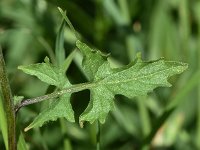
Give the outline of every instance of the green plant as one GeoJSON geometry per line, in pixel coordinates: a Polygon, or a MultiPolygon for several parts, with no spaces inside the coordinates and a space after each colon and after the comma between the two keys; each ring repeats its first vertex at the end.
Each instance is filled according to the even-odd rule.
{"type": "MultiPolygon", "coordinates": [[[[76,35],[76,32],[62,10],[60,10],[64,18],[59,31],[56,42],[56,48],[55,53],[56,59],[54,64],[52,64],[47,56],[44,60],[44,63],[41,63],[18,67],[19,69],[28,74],[33,75],[42,81],[54,86],[54,92],[49,94],[33,98],[23,100],[23,97],[15,97],[15,108],[12,100],[13,100],[5,71],[5,66],[2,53],[1,54],[1,78],[1,84],[2,98],[5,102],[4,106],[6,107],[0,110],[5,109],[6,115],[2,114],[2,121],[8,123],[1,127],[8,127],[8,133],[4,133],[6,129],[3,129],[4,141],[7,149],[15,149],[16,146],[15,141],[15,113],[17,114],[21,107],[47,100],[51,100],[50,105],[43,109],[30,125],[25,128],[25,132],[33,128],[40,127],[46,122],[50,121],[54,121],[60,118],[64,118],[71,122],[75,122],[74,112],[71,105],[70,100],[71,94],[77,92],[88,89],[90,90],[90,101],[85,111],[79,116],[79,123],[82,128],[85,121],[87,121],[91,123],[98,122],[97,137],[97,149],[100,149],[100,127],[99,123],[104,123],[107,115],[114,107],[114,97],[118,94],[131,98],[138,96],[143,96],[154,89],[161,86],[168,87],[172,85],[166,80],[171,76],[182,73],[188,66],[184,63],[172,61],[166,61],[162,58],[154,61],[143,61],[140,54],[138,54],[134,61],[124,67],[112,68],[108,60],[109,55],[106,55],[99,51],[91,48],[77,37],[76,46],[83,56],[82,66],[88,81],[88,82],[77,84],[71,84],[66,75],[66,72],[71,62],[76,51],[74,51],[65,59],[65,52],[63,46],[64,42],[63,37],[63,31],[65,27],[65,20],[76,35]]],[[[20,136],[18,146],[24,147],[25,143],[22,136],[20,136]]]]}

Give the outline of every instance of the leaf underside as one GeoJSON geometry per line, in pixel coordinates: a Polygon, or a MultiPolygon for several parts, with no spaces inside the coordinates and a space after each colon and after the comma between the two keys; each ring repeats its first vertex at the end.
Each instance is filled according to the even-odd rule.
{"type": "Polygon", "coordinates": [[[32,128],[38,126],[36,127],[41,127],[44,123],[50,121],[54,121],[58,119],[56,118],[66,118],[68,121],[73,122],[74,122],[74,115],[71,106],[69,99],[70,101],[70,95],[68,94],[64,94],[58,99],[53,101],[48,108],[42,111],[29,126],[25,128],[25,131],[27,131],[32,128]]]}
{"type": "MultiPolygon", "coordinates": [[[[25,132],[32,128],[37,127],[41,127],[45,122],[58,120],[56,119],[61,118],[66,118],[68,121],[73,122],[75,121],[74,117],[74,113],[70,102],[70,98],[71,94],[70,93],[66,93],[58,98],[59,99],[54,99],[50,106],[43,110],[34,120],[29,126],[25,128],[25,132]]],[[[58,67],[54,66],[48,62],[44,63],[40,63],[26,66],[20,66],[17,68],[28,74],[33,75],[37,77],[42,81],[47,83],[51,85],[55,85],[57,88],[62,89],[66,88],[71,86],[71,85],[67,78],[66,79],[65,70],[64,71],[58,67]]]]}
{"type": "MultiPolygon", "coordinates": [[[[146,62],[141,60],[139,54],[133,62],[128,65],[121,68],[111,68],[106,56],[99,51],[94,50],[89,47],[84,43],[77,41],[76,45],[83,55],[83,60],[82,64],[85,72],[88,77],[89,81],[92,86],[89,87],[90,93],[90,101],[86,109],[79,118],[80,126],[85,121],[92,123],[98,119],[103,124],[110,110],[114,109],[114,97],[117,93],[125,96],[131,98],[138,96],[143,96],[150,92],[154,89],[158,87],[169,87],[172,85],[166,80],[173,75],[182,73],[186,68],[187,70],[188,65],[184,63],[171,61],[165,61],[164,59],[160,59],[153,61],[146,62]]],[[[51,104],[48,108],[39,114],[36,118],[25,130],[29,130],[31,128],[41,126],[46,122],[52,120],[63,117],[69,121],[74,122],[74,113],[71,106],[70,101],[71,93],[66,93],[53,102],[51,104]]],[[[19,69],[31,75],[37,76],[40,80],[52,85],[54,85],[60,89],[69,88],[71,85],[65,74],[64,75],[65,70],[60,69],[47,62],[47,63],[36,64],[27,66],[20,66],[19,69]]]]}
{"type": "Polygon", "coordinates": [[[153,61],[145,62],[141,60],[140,56],[137,57],[135,61],[124,67],[115,69],[112,69],[109,64],[104,55],[102,55],[97,51],[92,50],[85,44],[77,40],[77,47],[82,50],[84,55],[83,68],[85,68],[86,73],[90,75],[91,82],[95,83],[96,85],[90,88],[90,103],[86,109],[80,117],[80,124],[83,124],[84,121],[88,121],[92,124],[95,120],[99,120],[102,123],[104,123],[108,112],[114,108],[114,103],[113,99],[116,94],[120,94],[125,96],[129,98],[132,98],[137,96],[141,96],[145,95],[150,92],[157,87],[168,87],[172,85],[166,80],[170,77],[176,74],[180,74],[182,72],[187,68],[187,64],[179,62],[165,61],[161,59],[153,61]],[[95,56],[95,61],[93,61],[93,58],[88,58],[88,56],[95,56]],[[98,55],[99,61],[96,60],[97,56],[94,55],[98,55]]]}

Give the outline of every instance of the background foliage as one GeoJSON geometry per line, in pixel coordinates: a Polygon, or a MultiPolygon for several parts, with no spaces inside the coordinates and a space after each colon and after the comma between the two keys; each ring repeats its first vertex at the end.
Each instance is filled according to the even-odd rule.
{"type": "MultiPolygon", "coordinates": [[[[54,62],[55,58],[54,53],[56,37],[60,25],[62,21],[62,17],[58,11],[57,6],[67,10],[67,14],[76,29],[85,41],[106,53],[111,53],[113,66],[120,66],[129,63],[135,56],[137,52],[142,52],[143,57],[147,60],[163,57],[168,60],[173,60],[187,62],[189,65],[189,69],[181,75],[171,78],[172,88],[158,88],[152,93],[145,97],[141,97],[130,100],[120,95],[116,96],[116,109],[107,117],[106,122],[102,127],[101,142],[103,149],[107,149],[130,150],[134,149],[145,148],[188,149],[200,149],[200,83],[200,1],[196,0],[130,0],[70,0],[60,1],[51,0],[47,1],[43,0],[0,0],[0,42],[3,48],[5,56],[11,87],[13,91],[13,95],[23,95],[26,97],[35,97],[52,91],[51,87],[35,78],[28,76],[17,70],[17,66],[22,65],[30,64],[43,61],[45,56],[50,57],[54,62]]],[[[79,149],[95,149],[95,144],[96,124],[91,125],[87,123],[82,130],[78,124],[78,117],[83,111],[88,104],[89,90],[73,94],[71,101],[76,116],[77,124],[72,124],[63,120],[59,120],[55,122],[51,122],[39,129],[34,129],[23,133],[27,146],[31,149],[79,149]]],[[[22,131],[44,107],[49,102],[42,102],[42,103],[31,105],[20,110],[17,120],[17,126],[22,131]]],[[[67,71],[67,75],[73,84],[88,81],[81,69],[81,55],[77,52],[72,63],[67,71]]],[[[64,30],[65,50],[67,56],[75,47],[75,37],[67,26],[64,30]]],[[[0,148],[4,149],[3,139],[0,135],[0,148]]]]}

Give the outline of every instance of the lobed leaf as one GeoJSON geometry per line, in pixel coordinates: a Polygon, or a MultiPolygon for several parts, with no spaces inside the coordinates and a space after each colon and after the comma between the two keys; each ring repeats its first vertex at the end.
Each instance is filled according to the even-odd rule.
{"type": "MultiPolygon", "coordinates": [[[[73,122],[74,122],[74,113],[70,102],[70,98],[71,94],[69,93],[67,93],[61,96],[57,99],[52,102],[49,107],[42,111],[34,120],[29,126],[25,128],[25,131],[35,127],[40,127],[46,122],[50,121],[54,121],[58,119],[59,118],[66,118],[68,121],[73,122]]],[[[47,63],[41,63],[25,66],[20,66],[19,69],[20,69],[26,73],[33,75],[39,78],[40,80],[45,82],[49,84],[57,86],[59,89],[63,89],[68,87],[71,86],[71,85],[67,78],[66,79],[65,71],[64,69],[60,69],[59,67],[54,66],[51,64],[49,62],[46,58],[45,61],[47,63]]]]}
{"type": "Polygon", "coordinates": [[[42,111],[34,120],[29,126],[24,129],[26,131],[27,131],[32,128],[36,127],[40,127],[46,122],[51,121],[55,121],[59,118],[66,118],[68,121],[73,122],[75,121],[74,116],[74,115],[70,102],[70,94],[64,94],[58,99],[53,101],[48,108],[42,111]]]}
{"type": "Polygon", "coordinates": [[[47,83],[51,85],[60,86],[59,83],[60,85],[59,78],[60,74],[60,70],[52,65],[53,64],[47,63],[36,63],[38,64],[33,64],[25,66],[19,66],[18,69],[19,69],[26,73],[30,75],[33,75],[40,79],[42,81],[47,83]]]}
{"type": "MultiPolygon", "coordinates": [[[[121,94],[126,96],[130,98],[132,98],[136,96],[141,96],[145,95],[149,92],[150,92],[157,87],[170,87],[171,85],[167,80],[169,77],[182,72],[187,68],[187,65],[183,63],[177,62],[163,61],[165,60],[161,59],[153,62],[145,62],[139,61],[135,64],[124,70],[117,72],[111,74],[105,78],[101,80],[99,84],[103,84],[105,88],[106,88],[111,91],[115,94],[121,94]]],[[[99,70],[104,69],[107,66],[101,66],[99,70]]]]}
{"type": "Polygon", "coordinates": [[[80,123],[81,125],[83,121],[88,121],[92,123],[96,120],[98,120],[102,123],[106,122],[105,121],[106,115],[107,117],[108,112],[114,108],[114,95],[113,93],[102,86],[100,86],[90,89],[90,101],[88,106],[84,112],[80,117],[80,123]]]}
{"type": "Polygon", "coordinates": [[[84,55],[84,59],[83,66],[87,74],[90,68],[90,75],[93,80],[94,86],[90,87],[90,103],[86,109],[80,117],[80,125],[85,121],[92,123],[96,120],[98,120],[102,123],[104,123],[107,115],[110,110],[114,107],[114,103],[113,99],[116,94],[120,94],[130,98],[137,96],[141,96],[145,95],[150,92],[157,87],[163,86],[168,87],[172,85],[166,80],[170,77],[176,74],[180,74],[182,72],[188,67],[185,63],[169,61],[165,61],[161,59],[153,61],[145,62],[141,60],[140,56],[137,57],[135,61],[124,67],[115,69],[111,68],[109,63],[105,59],[103,60],[101,55],[93,50],[87,48],[82,44],[84,46],[77,46],[82,51],[84,55]],[[95,62],[97,63],[92,63],[93,58],[91,58],[95,53],[95,62]]]}
{"type": "MultiPolygon", "coordinates": [[[[27,66],[21,66],[18,68],[24,71],[24,72],[37,77],[41,80],[49,84],[54,85],[61,89],[72,87],[78,89],[73,91],[78,91],[88,88],[90,91],[90,101],[86,109],[79,118],[80,124],[81,126],[84,121],[88,121],[92,124],[95,120],[99,120],[103,124],[110,110],[114,109],[114,98],[116,94],[120,94],[130,98],[137,96],[141,96],[145,95],[150,92],[155,88],[163,86],[168,87],[172,85],[168,82],[168,78],[176,74],[179,74],[185,70],[188,66],[187,64],[179,62],[168,61],[164,61],[164,59],[146,62],[141,60],[141,56],[139,54],[136,59],[128,65],[123,67],[117,68],[111,68],[109,63],[107,60],[107,56],[98,51],[92,49],[85,44],[80,41],[76,41],[76,45],[81,51],[83,55],[83,63],[82,61],[83,68],[87,75],[90,81],[88,84],[86,82],[84,86],[78,85],[73,87],[68,80],[65,74],[65,70],[61,64],[61,68],[53,66],[54,65],[50,64],[48,59],[45,59],[45,63],[36,64],[27,66]]],[[[71,106],[70,101],[70,93],[66,93],[56,100],[54,100],[48,108],[41,112],[31,124],[25,129],[26,131],[32,128],[42,126],[46,122],[51,120],[52,122],[58,118],[66,118],[69,122],[74,122],[74,113],[71,106]]]]}
{"type": "Polygon", "coordinates": [[[100,51],[97,51],[92,49],[84,43],[78,40],[76,43],[76,46],[80,49],[81,53],[85,56],[84,57],[82,62],[83,68],[85,70],[86,74],[88,77],[91,82],[94,78],[95,74],[100,66],[106,61],[107,57],[107,55],[103,55],[100,51]]]}

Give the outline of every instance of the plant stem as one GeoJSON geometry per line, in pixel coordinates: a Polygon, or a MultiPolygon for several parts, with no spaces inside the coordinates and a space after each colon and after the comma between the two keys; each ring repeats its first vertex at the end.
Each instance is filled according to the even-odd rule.
{"type": "Polygon", "coordinates": [[[82,83],[80,84],[72,85],[72,86],[62,90],[58,91],[45,95],[37,97],[24,100],[20,103],[15,106],[15,112],[17,113],[21,107],[36,103],[49,99],[52,99],[60,96],[67,93],[72,93],[81,91],[85,89],[88,89],[96,85],[94,84],[96,83],[82,83]]]}
{"type": "Polygon", "coordinates": [[[100,123],[101,122],[97,121],[97,127],[96,140],[96,150],[100,150],[100,123]]]}
{"type": "Polygon", "coordinates": [[[9,150],[15,150],[16,148],[16,141],[15,122],[15,116],[14,105],[13,101],[10,87],[9,82],[7,77],[5,64],[1,47],[0,48],[0,81],[2,93],[4,100],[6,114],[8,129],[7,127],[8,137],[8,146],[9,150]]]}

